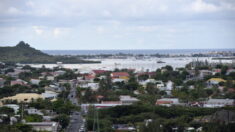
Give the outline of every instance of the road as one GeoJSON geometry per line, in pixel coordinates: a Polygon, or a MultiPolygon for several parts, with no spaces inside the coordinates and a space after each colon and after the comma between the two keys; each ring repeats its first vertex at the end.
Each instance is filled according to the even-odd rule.
{"type": "MultiPolygon", "coordinates": [[[[66,131],[67,132],[85,132],[85,123],[83,118],[81,114],[81,112],[75,111],[71,113],[70,118],[70,123],[66,131]]],[[[76,96],[76,85],[75,83],[71,83],[71,87],[70,94],[69,92],[68,98],[74,105],[79,106],[76,96]]]]}

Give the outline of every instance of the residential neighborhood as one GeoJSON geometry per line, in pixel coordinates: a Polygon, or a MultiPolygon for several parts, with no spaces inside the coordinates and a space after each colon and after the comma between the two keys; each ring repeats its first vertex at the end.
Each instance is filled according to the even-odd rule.
{"type": "MultiPolygon", "coordinates": [[[[10,65],[4,64],[1,69],[0,82],[0,110],[1,114],[0,121],[1,124],[8,124],[12,125],[20,123],[23,125],[31,126],[32,130],[39,131],[50,131],[55,132],[63,130],[77,129],[73,122],[80,120],[83,122],[78,131],[93,131],[92,125],[102,125],[97,123],[98,118],[102,118],[99,120],[108,120],[103,117],[98,117],[90,115],[92,111],[97,112],[112,108],[125,107],[135,107],[144,105],[158,108],[166,107],[166,109],[171,109],[171,107],[177,107],[208,109],[218,110],[227,107],[235,107],[235,78],[234,65],[226,65],[218,64],[206,65],[200,62],[200,65],[193,67],[190,63],[184,68],[173,69],[170,65],[150,72],[135,71],[134,69],[115,69],[114,71],[95,69],[88,71],[83,71],[76,69],[66,69],[62,67],[48,68],[34,68],[28,65],[10,65]],[[80,111],[81,116],[76,119],[69,118],[75,113],[80,111]]],[[[105,126],[104,131],[110,130],[115,131],[139,131],[140,128],[130,122],[126,124],[110,124],[110,126],[105,126]]],[[[147,119],[150,124],[155,120],[150,117],[146,117],[142,120],[145,125],[147,119]]]]}
{"type": "Polygon", "coordinates": [[[0,132],[235,132],[235,0],[0,0],[0,132]]]}

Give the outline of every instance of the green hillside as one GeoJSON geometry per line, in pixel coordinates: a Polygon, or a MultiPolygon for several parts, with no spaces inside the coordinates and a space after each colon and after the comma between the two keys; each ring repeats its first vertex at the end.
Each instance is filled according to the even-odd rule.
{"type": "Polygon", "coordinates": [[[49,55],[44,53],[39,50],[37,50],[34,48],[30,47],[30,45],[22,41],[15,46],[13,47],[0,47],[0,62],[11,63],[45,63],[43,64],[52,63],[60,62],[67,63],[72,63],[70,64],[77,63],[98,63],[98,62],[82,60],[80,58],[73,56],[67,57],[69,56],[55,56],[49,55]]]}

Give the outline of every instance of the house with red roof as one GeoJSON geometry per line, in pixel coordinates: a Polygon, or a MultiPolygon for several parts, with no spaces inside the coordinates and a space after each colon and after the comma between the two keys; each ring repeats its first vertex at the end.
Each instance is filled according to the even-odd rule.
{"type": "Polygon", "coordinates": [[[175,105],[179,105],[180,103],[179,104],[179,99],[177,98],[161,98],[163,99],[159,99],[156,101],[156,105],[166,106],[170,107],[169,106],[175,105]]]}
{"type": "Polygon", "coordinates": [[[212,72],[213,76],[214,75],[218,73],[221,73],[221,69],[213,69],[212,72]]]}
{"type": "Polygon", "coordinates": [[[91,83],[94,79],[96,77],[92,74],[86,74],[84,77],[86,81],[91,81],[91,83]]]}
{"type": "Polygon", "coordinates": [[[101,75],[107,72],[106,70],[93,70],[92,73],[94,76],[101,75]]]}
{"type": "Polygon", "coordinates": [[[20,79],[16,79],[18,80],[11,81],[10,84],[11,86],[16,85],[25,85],[26,87],[27,83],[27,82],[20,79]]]}

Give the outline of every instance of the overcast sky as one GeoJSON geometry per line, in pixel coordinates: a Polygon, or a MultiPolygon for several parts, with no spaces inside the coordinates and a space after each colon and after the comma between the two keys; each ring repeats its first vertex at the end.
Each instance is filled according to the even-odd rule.
{"type": "Polygon", "coordinates": [[[79,49],[186,49],[219,48],[235,48],[235,0],[0,0],[0,46],[11,46],[16,44],[22,40],[28,43],[32,46],[39,49],[61,49],[59,50],[72,49],[74,50],[79,49]]]}

